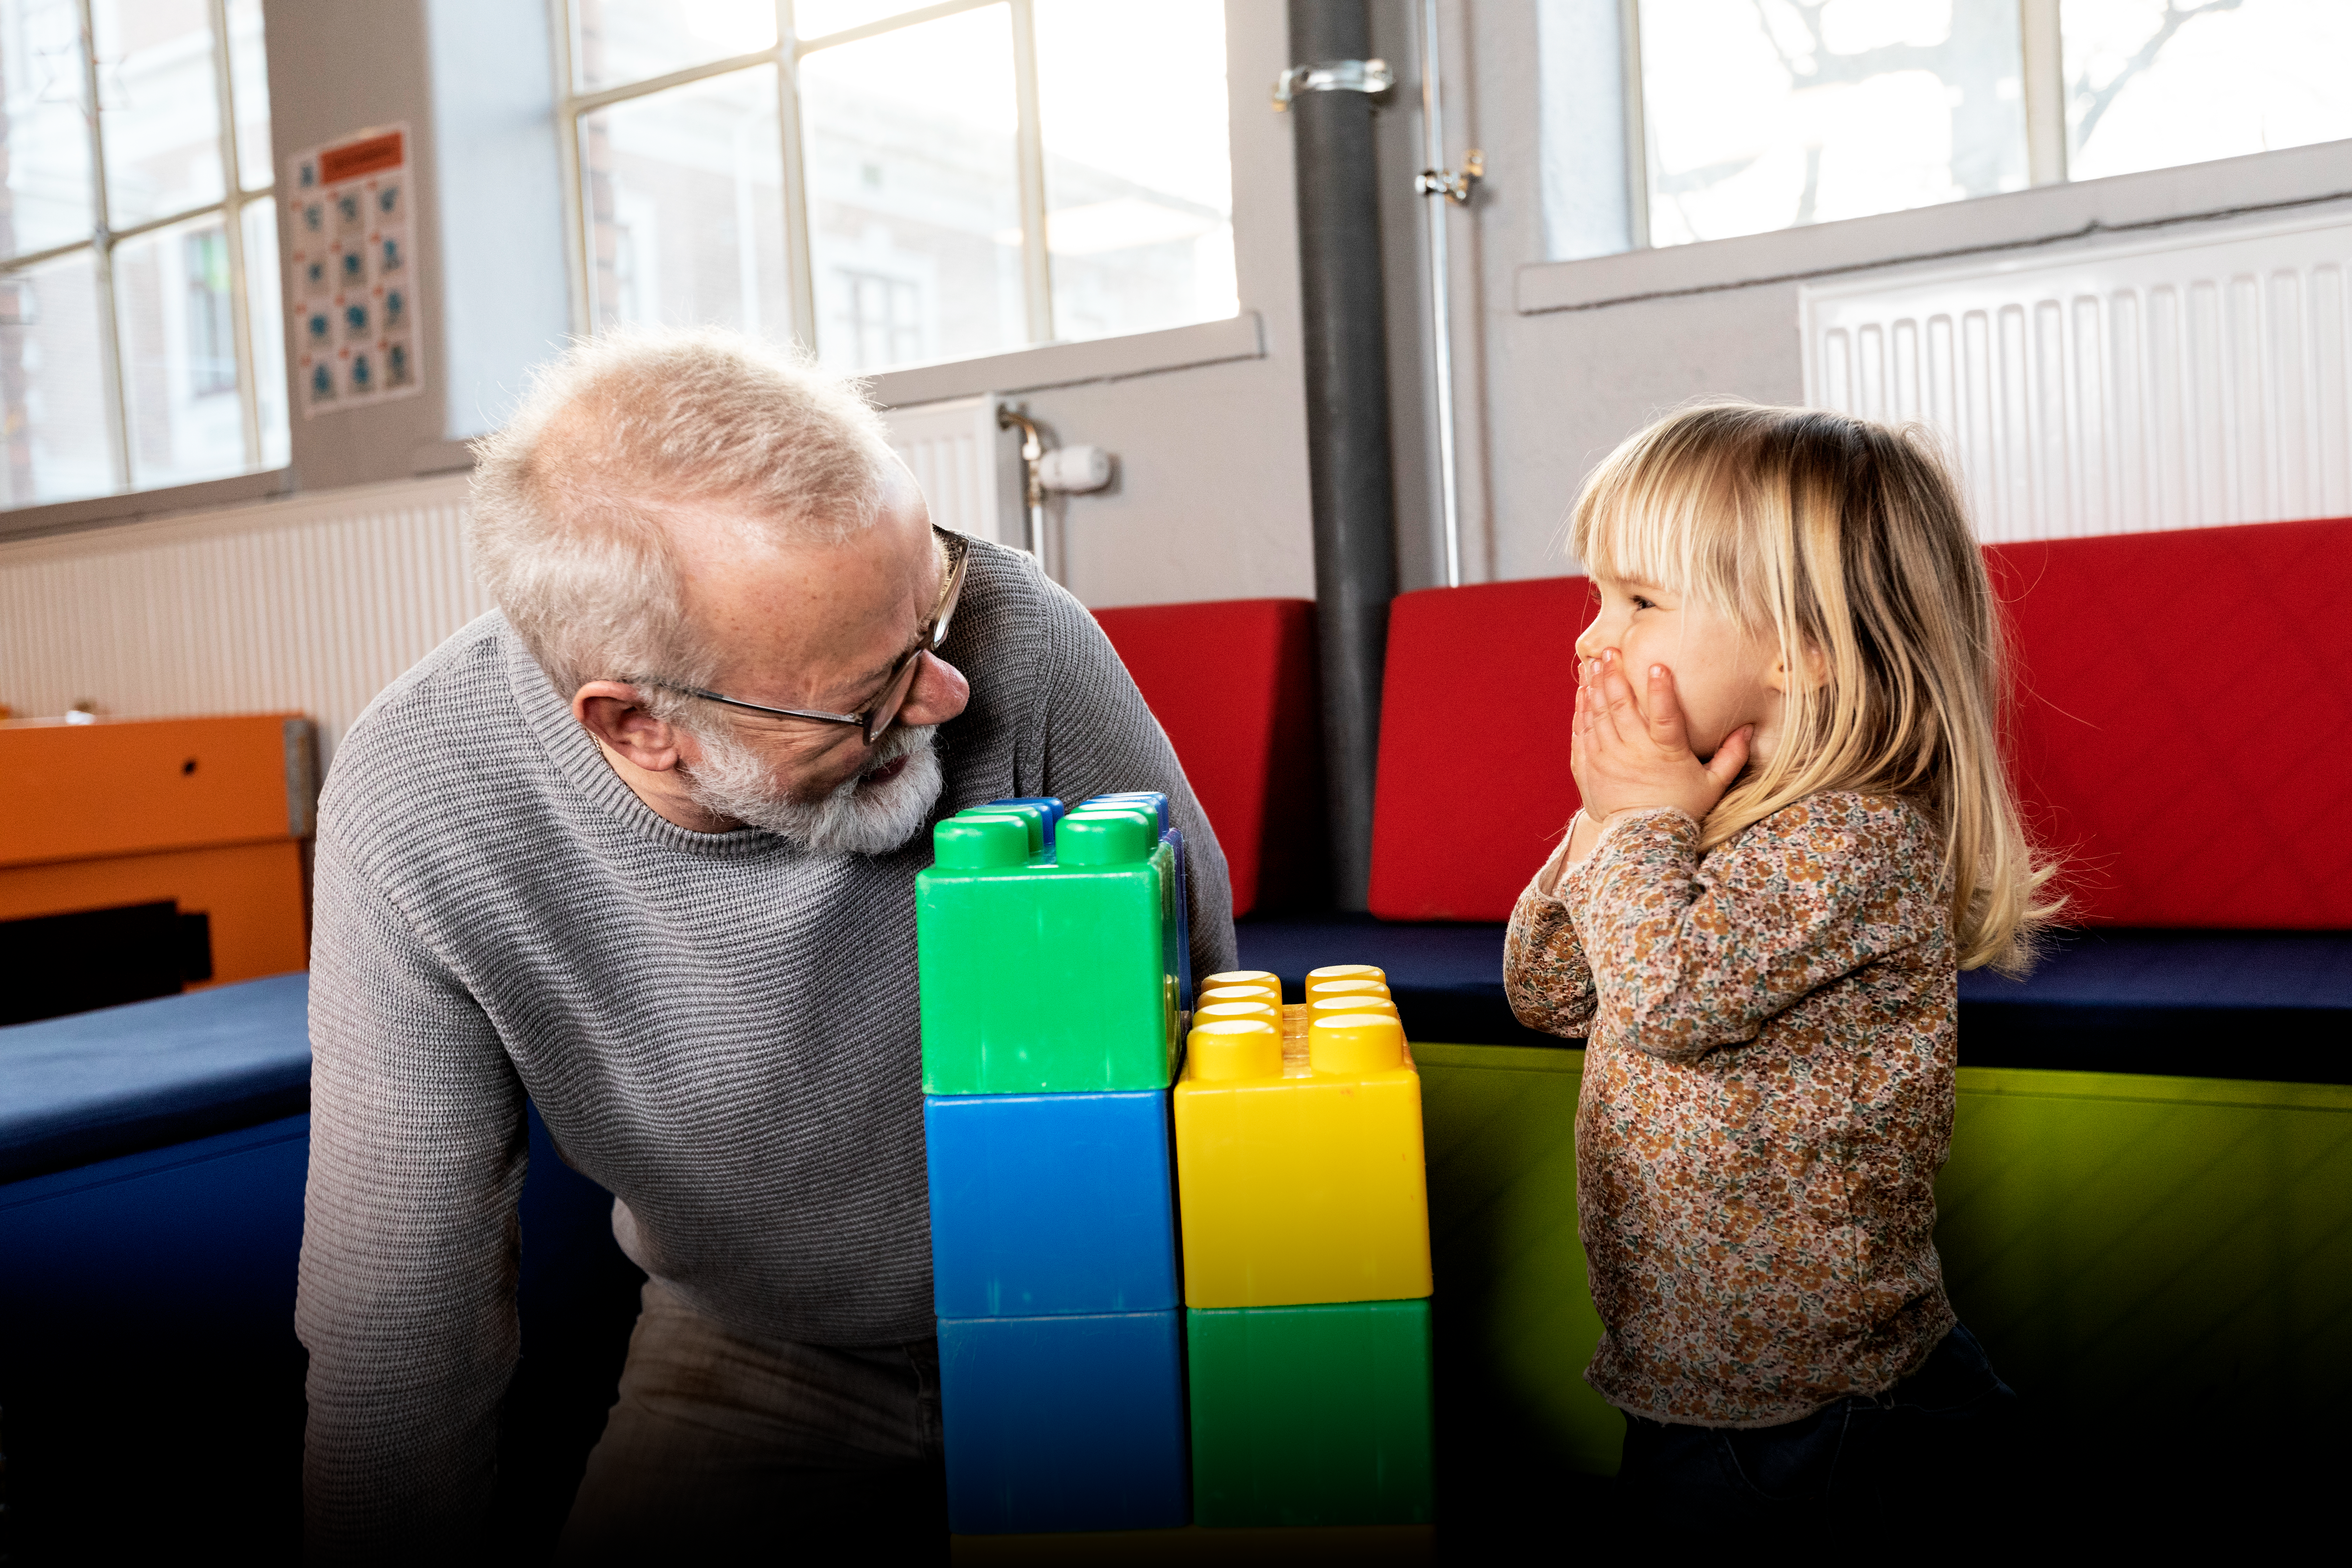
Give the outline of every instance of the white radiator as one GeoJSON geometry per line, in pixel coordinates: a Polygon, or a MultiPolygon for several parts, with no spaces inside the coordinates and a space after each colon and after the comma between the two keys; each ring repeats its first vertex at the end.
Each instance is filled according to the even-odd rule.
{"type": "Polygon", "coordinates": [[[2352,349],[2347,348],[2347,275],[2352,275],[2352,224],[2340,216],[2077,252],[2061,259],[2022,258],[1930,273],[1806,285],[1800,293],[1807,403],[1875,418],[1924,421],[1946,440],[1968,487],[1979,537],[1990,542],[2352,514],[2352,349]]]}
{"type": "Polygon", "coordinates": [[[299,710],[319,721],[322,762],[378,691],[490,604],[467,566],[461,540],[467,480],[461,475],[358,489],[45,539],[0,543],[0,698],[20,717],[56,716],[83,698],[126,717],[299,710]]]}
{"type": "Polygon", "coordinates": [[[887,410],[884,416],[892,445],[911,469],[928,501],[934,522],[1019,549],[1023,544],[1018,437],[999,428],[996,396],[983,395],[887,410]]]}

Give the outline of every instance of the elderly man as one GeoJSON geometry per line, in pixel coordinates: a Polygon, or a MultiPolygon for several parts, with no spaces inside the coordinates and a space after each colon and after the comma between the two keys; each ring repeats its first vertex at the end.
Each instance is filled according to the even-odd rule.
{"type": "Polygon", "coordinates": [[[687,1560],[749,1540],[803,1545],[828,1521],[877,1529],[924,1518],[940,1446],[919,1080],[913,886],[935,817],[991,797],[1165,790],[1192,853],[1193,961],[1201,973],[1232,967],[1234,944],[1224,862],[1171,748],[1092,617],[1023,554],[940,531],[855,389],[748,339],[699,332],[610,337],[577,347],[542,376],[513,423],[480,445],[472,532],[478,564],[500,607],[455,636],[376,700],[342,744],[320,807],[312,989],[313,1137],[297,1324],[310,1354],[305,1485],[313,1556],[431,1559],[464,1549],[491,1495],[500,1405],[517,1359],[517,1204],[525,1171],[527,1094],[568,1162],[614,1193],[614,1231],[649,1277],[620,1391],[563,1536],[567,1557],[687,1560]]]}

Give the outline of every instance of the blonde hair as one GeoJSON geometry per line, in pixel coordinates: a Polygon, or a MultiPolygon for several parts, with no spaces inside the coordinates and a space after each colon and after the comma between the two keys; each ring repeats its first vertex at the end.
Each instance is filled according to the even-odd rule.
{"type": "MultiPolygon", "coordinates": [[[[790,350],[725,329],[618,329],[579,342],[535,374],[523,403],[501,429],[477,441],[468,540],[480,577],[559,692],[567,696],[589,679],[642,677],[707,685],[715,657],[688,616],[669,522],[684,507],[716,505],[740,513],[755,537],[839,543],[872,523],[898,462],[862,386],[790,350]]],[[[665,717],[683,718],[684,703],[650,686],[640,689],[665,717]]]]}
{"type": "Polygon", "coordinates": [[[2045,889],[2054,871],[2029,841],[2000,744],[2010,676],[2001,618],[1956,486],[1927,433],[1818,410],[1725,403],[1693,406],[1670,415],[1621,445],[1589,479],[1572,513],[1570,549],[1594,572],[1687,595],[1755,635],[1770,637],[1790,669],[1824,668],[1825,680],[1794,683],[1781,745],[1725,794],[1702,826],[1702,847],[1714,847],[1759,820],[1823,790],[1853,790],[1902,795],[1923,808],[1943,835],[1943,873],[1960,967],[2019,971],[2031,962],[2033,938],[2062,906],[2045,889]]]}

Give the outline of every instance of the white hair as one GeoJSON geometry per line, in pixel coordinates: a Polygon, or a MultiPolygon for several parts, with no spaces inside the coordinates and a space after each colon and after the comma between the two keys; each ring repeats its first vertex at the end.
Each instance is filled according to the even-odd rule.
{"type": "Polygon", "coordinates": [[[692,800],[715,815],[760,827],[819,852],[877,856],[901,847],[923,827],[944,785],[943,769],[934,746],[936,728],[897,726],[875,745],[875,764],[815,802],[796,801],[777,789],[771,764],[723,727],[700,736],[700,761],[679,769],[692,800]],[[904,759],[900,771],[887,780],[874,776],[886,764],[904,759]]]}
{"type": "MultiPolygon", "coordinates": [[[[821,369],[805,356],[730,331],[620,329],[580,342],[535,374],[526,399],[502,429],[477,441],[469,536],[477,568],[499,605],[562,695],[594,679],[658,679],[700,687],[714,679],[716,656],[687,616],[670,520],[689,506],[720,505],[772,541],[839,542],[868,527],[877,514],[896,458],[860,384],[821,369]]],[[[681,721],[688,703],[655,688],[640,687],[640,700],[662,717],[681,721]]]]}

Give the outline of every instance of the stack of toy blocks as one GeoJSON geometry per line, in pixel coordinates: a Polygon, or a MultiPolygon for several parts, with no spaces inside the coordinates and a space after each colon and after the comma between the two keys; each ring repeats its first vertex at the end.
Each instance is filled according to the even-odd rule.
{"type": "Polygon", "coordinates": [[[1013,800],[971,809],[937,825],[934,866],[918,877],[920,1005],[931,1225],[951,1528],[964,1533],[1152,1528],[1183,1524],[1189,1512],[1181,1309],[1169,1108],[1186,971],[1179,839],[1168,827],[1164,796],[1097,797],[1067,815],[1055,799],[1013,800]]]}
{"type": "Polygon", "coordinates": [[[1432,1521],[1431,1272],[1419,1081],[1381,973],[1367,966],[1346,965],[1310,973],[1304,1005],[1282,1006],[1278,981],[1248,972],[1204,980],[1174,1101],[1189,1351],[1195,1521],[1204,1526],[1402,1524],[1432,1521]]]}

